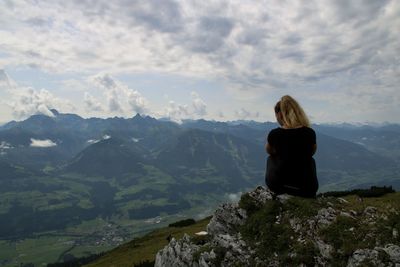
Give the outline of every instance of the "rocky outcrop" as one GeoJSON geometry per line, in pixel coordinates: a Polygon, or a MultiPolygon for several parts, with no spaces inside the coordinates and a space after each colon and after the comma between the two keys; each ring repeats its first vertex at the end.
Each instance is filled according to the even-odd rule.
{"type": "Polygon", "coordinates": [[[398,245],[390,244],[384,247],[376,247],[373,249],[357,249],[352,255],[349,259],[347,265],[348,267],[361,266],[365,266],[368,262],[374,266],[396,266],[396,267],[400,266],[400,248],[398,245]]]}
{"type": "Polygon", "coordinates": [[[172,238],[168,246],[165,247],[162,251],[158,252],[155,263],[155,266],[173,266],[180,267],[189,266],[193,266],[193,254],[198,251],[200,247],[192,243],[188,235],[184,235],[184,237],[178,241],[172,238]]]}
{"type": "Polygon", "coordinates": [[[400,266],[400,251],[397,225],[398,211],[392,207],[390,212],[380,212],[378,208],[372,206],[360,207],[343,198],[318,198],[314,200],[307,200],[286,195],[276,196],[266,188],[260,186],[248,193],[242,199],[240,203],[223,204],[215,212],[207,227],[208,235],[204,236],[190,237],[186,235],[180,240],[172,239],[168,245],[157,253],[155,266],[199,266],[203,267],[220,266],[328,266],[334,265],[351,266],[400,266]],[[266,224],[271,223],[266,228],[256,220],[265,216],[266,224]],[[253,223],[255,227],[261,227],[259,231],[252,232],[253,223]],[[283,242],[283,246],[278,246],[274,243],[283,242]],[[265,244],[265,240],[270,240],[271,244],[265,244]],[[249,236],[248,228],[254,236],[249,236]],[[385,236],[381,238],[380,234],[385,236]]]}
{"type": "Polygon", "coordinates": [[[200,267],[216,266],[217,260],[220,266],[231,266],[235,263],[240,262],[244,264],[249,264],[249,260],[253,253],[242,239],[237,228],[244,224],[247,217],[245,210],[239,208],[237,204],[224,204],[216,210],[214,215],[207,227],[208,237],[207,245],[200,246],[196,244],[199,240],[190,239],[186,234],[180,241],[171,240],[170,244],[157,253],[155,265],[159,267],[164,266],[202,266],[200,267]]]}

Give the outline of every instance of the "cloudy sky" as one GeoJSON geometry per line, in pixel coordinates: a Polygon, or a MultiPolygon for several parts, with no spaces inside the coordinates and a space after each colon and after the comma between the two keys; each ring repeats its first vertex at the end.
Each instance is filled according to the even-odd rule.
{"type": "Polygon", "coordinates": [[[313,122],[400,122],[400,0],[371,0],[243,1],[97,0],[42,1],[38,0],[1,0],[0,6],[0,122],[23,119],[35,113],[51,114],[49,109],[55,108],[61,112],[73,112],[85,117],[131,117],[139,113],[159,118],[168,117],[176,121],[187,118],[200,118],[220,120],[251,119],[259,121],[274,121],[273,106],[282,95],[290,94],[301,103],[313,122]]]}

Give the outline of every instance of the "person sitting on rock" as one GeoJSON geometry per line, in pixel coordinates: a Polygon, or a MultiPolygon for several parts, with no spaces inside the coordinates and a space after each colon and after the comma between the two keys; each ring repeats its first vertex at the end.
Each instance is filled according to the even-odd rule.
{"type": "Polygon", "coordinates": [[[265,178],[268,188],[276,194],[282,194],[286,193],[291,195],[314,198],[318,189],[318,182],[316,172],[316,165],[313,156],[317,148],[316,141],[316,135],[314,131],[310,126],[310,122],[302,108],[295,99],[288,95],[284,95],[276,104],[274,109],[276,118],[281,127],[276,128],[270,131],[267,138],[266,150],[269,155],[267,162],[267,166],[265,178]]]}

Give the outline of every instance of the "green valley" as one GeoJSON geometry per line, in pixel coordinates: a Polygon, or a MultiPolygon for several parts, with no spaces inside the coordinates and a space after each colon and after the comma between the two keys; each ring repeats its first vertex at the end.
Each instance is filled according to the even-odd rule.
{"type": "MultiPolygon", "coordinates": [[[[277,125],[270,123],[225,123],[200,120],[184,122],[180,124],[137,115],[133,118],[85,119],[73,114],[61,114],[57,112],[54,117],[35,115],[24,121],[11,123],[0,128],[1,155],[0,162],[0,266],[12,266],[32,263],[36,266],[46,263],[67,261],[77,257],[87,256],[108,250],[170,223],[186,218],[201,219],[211,214],[220,203],[238,200],[242,192],[263,184],[266,158],[264,147],[266,133],[277,125]],[[49,140],[56,145],[49,147],[32,146],[32,138],[39,140],[49,140]]],[[[388,158],[388,146],[382,155],[367,149],[362,145],[317,132],[318,151],[315,157],[320,185],[320,191],[341,190],[374,185],[391,185],[399,189],[399,169],[395,158],[388,158]]]]}

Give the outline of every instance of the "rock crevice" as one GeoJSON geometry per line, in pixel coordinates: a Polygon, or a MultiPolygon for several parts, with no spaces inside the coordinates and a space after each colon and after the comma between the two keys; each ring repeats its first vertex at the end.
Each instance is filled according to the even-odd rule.
{"type": "Polygon", "coordinates": [[[307,200],[287,195],[276,196],[265,187],[259,186],[254,190],[245,194],[240,203],[223,204],[215,212],[207,227],[207,234],[203,239],[186,235],[180,240],[172,239],[168,245],[157,253],[155,267],[170,266],[192,266],[196,267],[227,266],[329,266],[340,264],[342,266],[400,266],[400,242],[395,222],[398,217],[399,212],[395,210],[382,212],[377,207],[367,206],[356,211],[351,202],[342,198],[319,198],[312,200],[307,200]],[[251,223],[261,228],[260,232],[251,232],[256,236],[252,237],[244,229],[252,227],[251,223]],[[286,242],[287,246],[274,246],[274,242],[286,242]],[[270,245],[265,243],[266,235],[274,235],[267,238],[272,241],[270,245]],[[265,215],[265,227],[258,219],[262,220],[265,215]],[[271,245],[271,251],[264,253],[268,246],[271,245]]]}

